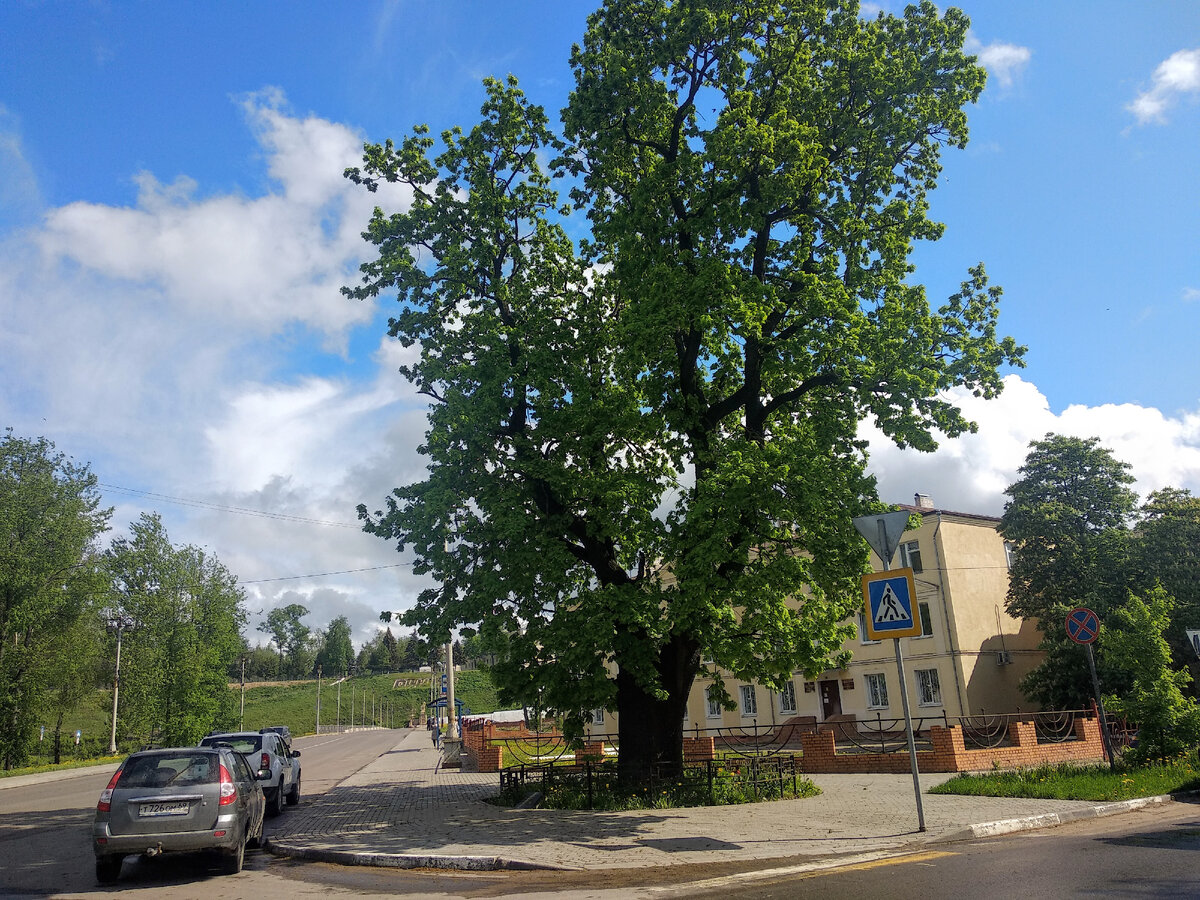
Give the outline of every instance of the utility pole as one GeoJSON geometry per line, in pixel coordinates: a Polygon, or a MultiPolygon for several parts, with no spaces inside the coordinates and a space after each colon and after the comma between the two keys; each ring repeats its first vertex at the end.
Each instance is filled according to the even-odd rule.
{"type": "Polygon", "coordinates": [[[240,675],[240,702],[239,725],[239,731],[244,730],[244,716],[245,694],[245,675],[246,659],[244,654],[241,658],[240,675]]]}
{"type": "Polygon", "coordinates": [[[318,664],[317,668],[318,686],[316,701],[316,724],[315,733],[319,735],[320,731],[321,694],[321,688],[322,666],[318,664]]]}
{"type": "Polygon", "coordinates": [[[112,716],[109,753],[115,755],[117,751],[116,736],[118,709],[118,702],[122,640],[122,629],[132,626],[132,621],[128,616],[114,615],[109,622],[115,627],[117,639],[116,648],[112,716]]]}

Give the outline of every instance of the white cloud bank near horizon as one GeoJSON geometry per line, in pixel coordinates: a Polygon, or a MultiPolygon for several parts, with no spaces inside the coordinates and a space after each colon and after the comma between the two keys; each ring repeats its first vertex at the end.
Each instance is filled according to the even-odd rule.
{"type": "MultiPolygon", "coordinates": [[[[247,585],[251,642],[266,638],[254,629],[265,610],[296,601],[308,607],[313,628],[346,614],[359,643],[377,630],[379,610],[407,608],[427,584],[387,542],[361,532],[354,510],[359,502],[377,510],[392,487],[424,476],[424,462],[416,453],[425,431],[424,403],[396,371],[407,352],[383,336],[378,304],[359,304],[338,294],[369,250],[359,236],[375,203],[392,210],[406,202],[398,190],[371,195],[340,178],[343,167],[358,163],[362,138],[346,126],[313,116],[293,116],[278,91],[246,97],[242,109],[259,144],[272,185],[259,195],[209,195],[186,177],[165,185],[152,173],[139,173],[135,202],[127,208],[81,201],[45,210],[41,220],[0,240],[0,424],[28,437],[43,434],[80,462],[91,462],[101,482],[203,503],[200,507],[119,491],[109,493],[118,534],[143,510],[158,509],[174,542],[208,547],[247,585]],[[352,359],[348,347],[366,332],[366,349],[352,359]],[[266,515],[237,514],[230,509],[258,510],[266,515]]],[[[997,515],[1030,443],[1050,431],[1095,437],[1133,467],[1141,494],[1169,485],[1200,493],[1200,409],[1172,414],[1134,405],[1070,406],[1056,414],[1036,384],[1012,374],[999,400],[957,399],[981,430],[926,454],[897,450],[866,427],[882,500],[908,503],[915,492],[927,493],[940,508],[997,515]]],[[[20,146],[9,142],[8,155],[20,159],[20,146]]],[[[22,196],[37,196],[36,185],[25,185],[22,196]]]]}

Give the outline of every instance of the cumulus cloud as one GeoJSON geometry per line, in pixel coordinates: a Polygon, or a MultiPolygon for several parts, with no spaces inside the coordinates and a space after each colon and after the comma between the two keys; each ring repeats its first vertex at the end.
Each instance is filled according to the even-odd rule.
{"type": "Polygon", "coordinates": [[[965,51],[978,57],[979,62],[1002,88],[1009,89],[1028,65],[1032,56],[1032,51],[1026,47],[999,41],[984,45],[973,33],[968,35],[964,45],[965,51]]]}
{"type": "Polygon", "coordinates": [[[1119,459],[1129,463],[1136,481],[1135,488],[1144,499],[1150,492],[1167,486],[1185,488],[1200,495],[1200,411],[1169,417],[1158,410],[1129,404],[1109,404],[1093,407],[1073,405],[1056,414],[1036,386],[1014,374],[1005,378],[1005,392],[996,400],[984,401],[958,390],[950,396],[979,427],[979,432],[953,440],[945,439],[933,455],[895,448],[877,429],[869,427],[863,431],[870,444],[871,468],[878,480],[881,499],[895,503],[911,502],[915,492],[929,494],[939,508],[991,515],[1001,515],[1006,498],[1003,490],[1017,479],[1031,442],[1051,432],[1084,438],[1096,437],[1119,459]]]}
{"type": "Polygon", "coordinates": [[[1155,69],[1150,87],[1136,96],[1126,108],[1137,118],[1139,124],[1155,123],[1162,124],[1167,122],[1167,112],[1182,97],[1200,93],[1200,48],[1176,51],[1155,69]]]}

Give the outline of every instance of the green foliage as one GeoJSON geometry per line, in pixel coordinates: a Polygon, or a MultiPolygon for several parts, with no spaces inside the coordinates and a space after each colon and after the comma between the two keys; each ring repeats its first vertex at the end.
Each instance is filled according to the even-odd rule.
{"type": "Polygon", "coordinates": [[[1151,494],[1139,512],[1135,533],[1133,554],[1137,580],[1142,587],[1160,584],[1176,603],[1166,635],[1177,668],[1189,667],[1193,674],[1192,692],[1195,692],[1195,678],[1200,672],[1200,661],[1186,637],[1185,630],[1200,628],[1200,499],[1185,490],[1168,488],[1151,494]]]}
{"type": "Polygon", "coordinates": [[[1100,646],[1110,664],[1128,672],[1129,685],[1120,696],[1105,697],[1107,711],[1123,716],[1138,725],[1138,744],[1127,752],[1133,761],[1164,760],[1196,748],[1200,741],[1200,711],[1194,699],[1184,696],[1183,690],[1192,681],[1189,672],[1173,670],[1171,650],[1164,636],[1170,624],[1174,601],[1162,587],[1155,587],[1140,597],[1131,593],[1123,606],[1113,611],[1108,624],[1102,627],[1100,646]]]}
{"type": "MultiPolygon", "coordinates": [[[[765,772],[753,773],[749,766],[730,768],[714,764],[711,772],[703,766],[688,766],[675,778],[649,781],[634,785],[620,779],[615,765],[606,762],[590,771],[571,771],[555,775],[552,781],[538,785],[543,795],[539,807],[548,809],[591,810],[611,811],[733,805],[780,799],[792,799],[816,796],[822,792],[812,781],[803,776],[773,777],[765,772]]],[[[495,801],[499,806],[516,806],[534,790],[531,785],[514,784],[502,791],[495,801]]]]}
{"type": "Polygon", "coordinates": [[[300,619],[309,614],[309,610],[301,604],[292,603],[286,606],[270,610],[263,622],[259,624],[258,630],[271,635],[279,654],[279,677],[289,677],[294,678],[309,674],[304,653],[307,648],[311,631],[300,619]]]}
{"type": "Polygon", "coordinates": [[[1001,391],[1000,367],[1021,364],[1023,348],[996,333],[999,293],[976,266],[959,292],[935,310],[909,276],[912,244],[942,233],[927,214],[942,147],[966,144],[965,106],[978,98],[985,72],[962,52],[968,20],[927,3],[867,21],[848,3],[612,0],[595,13],[572,61],[576,82],[559,135],[513,81],[488,80],[479,124],[443,133],[440,152],[422,126],[403,142],[366,146],[363,166],[345,174],[370,190],[394,182],[414,198],[406,212],[375,211],[364,237],[379,249],[351,298],[396,291],[400,302],[389,333],[420,356],[401,371],[430,401],[426,480],[400,487],[374,515],[359,507],[368,530],[415,554],[417,571],[436,581],[403,620],[434,641],[476,622],[508,637],[493,669],[508,701],[568,711],[568,730],[580,726],[575,710],[603,707],[620,711],[622,763],[634,777],[655,763],[681,764],[682,715],[704,648],[738,677],[777,685],[794,671],[817,672],[841,649],[867,554],[850,518],[879,509],[857,428],[869,418],[901,446],[933,449],[935,429],[952,437],[974,428],[943,395],[956,384],[988,398],[1001,391]],[[587,217],[587,236],[577,247],[569,237],[583,228],[561,201],[563,191],[587,217]]]}
{"type": "Polygon", "coordinates": [[[1200,789],[1200,771],[1195,754],[1167,764],[1149,765],[1082,766],[1068,763],[1011,771],[957,775],[942,784],[929,788],[929,793],[1110,802],[1200,789]]]}
{"type": "Polygon", "coordinates": [[[320,639],[320,643],[315,662],[320,666],[325,678],[347,674],[355,659],[351,637],[351,630],[346,616],[339,616],[332,620],[320,639]]]}
{"type": "Polygon", "coordinates": [[[95,554],[97,538],[106,530],[111,510],[101,508],[96,479],[87,466],[77,466],[45,439],[22,439],[7,430],[0,440],[0,764],[6,769],[23,763],[33,748],[38,713],[48,689],[60,709],[72,702],[76,686],[58,676],[68,669],[88,684],[95,674],[89,670],[90,648],[75,647],[80,619],[93,614],[105,587],[95,554]]]}
{"type": "MultiPolygon", "coordinates": [[[[1077,709],[1090,705],[1093,693],[1084,650],[1070,642],[1065,633],[1065,618],[1072,608],[1086,605],[1106,621],[1115,598],[1123,596],[1131,584],[1129,523],[1137,503],[1128,464],[1117,460],[1094,438],[1083,439],[1051,434],[1031,443],[1019,480],[1005,490],[1009,497],[998,531],[1015,546],[1015,558],[1009,574],[1008,610],[1012,615],[1037,619],[1047,657],[1021,684],[1025,694],[1048,708],[1077,709]]],[[[1108,690],[1119,690],[1124,683],[1119,673],[1099,659],[1101,683],[1108,690]]]]}
{"type": "Polygon", "coordinates": [[[228,684],[228,669],[244,648],[240,632],[245,623],[243,595],[234,578],[214,556],[192,546],[173,547],[157,514],[145,514],[130,527],[130,537],[115,540],[106,554],[106,565],[116,591],[114,598],[115,612],[128,621],[123,637],[118,735],[136,745],[151,743],[187,745],[196,743],[204,734],[237,718],[228,684]]]}

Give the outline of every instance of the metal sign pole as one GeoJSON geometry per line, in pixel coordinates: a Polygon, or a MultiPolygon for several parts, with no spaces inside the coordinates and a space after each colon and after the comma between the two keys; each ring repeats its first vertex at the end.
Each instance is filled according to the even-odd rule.
{"type": "MultiPolygon", "coordinates": [[[[881,515],[856,517],[853,521],[855,527],[881,559],[883,572],[890,571],[890,561],[907,527],[909,517],[907,512],[899,511],[881,515]]],[[[898,636],[894,636],[894,650],[906,728],[906,732],[918,819],[919,832],[926,831],[921,793],[917,755],[902,655],[898,636]]],[[[909,595],[908,599],[915,626],[915,592],[911,583],[911,571],[908,571],[909,586],[904,591],[909,595]]],[[[871,620],[871,602],[867,598],[866,606],[869,628],[871,620]]],[[[868,592],[864,583],[864,596],[868,592]]],[[[909,634],[916,634],[915,630],[909,634]]]]}
{"type": "MultiPolygon", "coordinates": [[[[918,820],[918,831],[922,833],[926,831],[921,794],[916,748],[901,648],[899,638],[894,638],[893,643],[906,729],[906,733],[918,820]]],[[[878,526],[881,543],[885,541],[885,523],[881,519],[878,526]]],[[[890,559],[883,559],[883,571],[890,571],[890,559]]]]}
{"type": "Polygon", "coordinates": [[[1115,757],[1108,728],[1106,715],[1103,704],[1097,672],[1094,661],[1094,656],[1091,643],[1085,643],[1085,647],[1100,720],[1100,729],[1104,747],[1110,761],[1110,769],[1115,763],[1115,757]]]}

